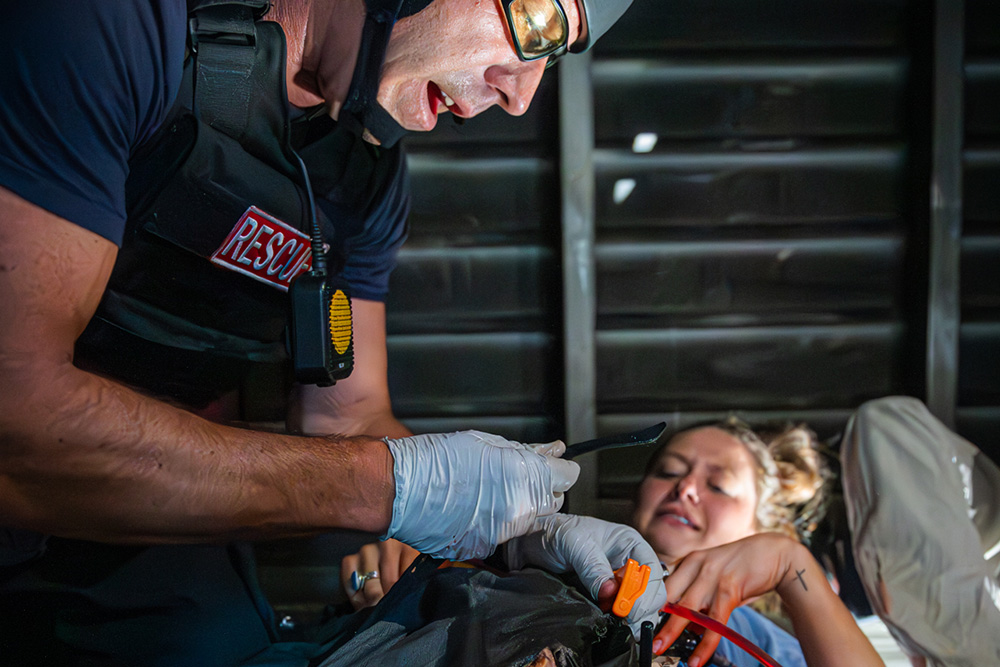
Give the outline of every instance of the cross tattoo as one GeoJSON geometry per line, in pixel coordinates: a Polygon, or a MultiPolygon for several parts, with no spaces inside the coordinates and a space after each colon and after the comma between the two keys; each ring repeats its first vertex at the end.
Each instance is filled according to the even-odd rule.
{"type": "Polygon", "coordinates": [[[803,586],[804,590],[808,591],[808,588],[803,578],[802,579],[802,575],[805,571],[805,569],[801,569],[803,570],[798,570],[796,571],[796,575],[802,586],[803,586]]]}

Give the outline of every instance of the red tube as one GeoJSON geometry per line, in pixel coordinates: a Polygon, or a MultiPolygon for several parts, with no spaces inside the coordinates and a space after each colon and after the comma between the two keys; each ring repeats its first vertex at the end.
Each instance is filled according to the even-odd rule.
{"type": "Polygon", "coordinates": [[[761,649],[741,635],[724,624],[702,613],[667,601],[661,612],[680,616],[706,629],[717,633],[728,639],[755,658],[767,667],[782,667],[777,661],[761,649]]]}

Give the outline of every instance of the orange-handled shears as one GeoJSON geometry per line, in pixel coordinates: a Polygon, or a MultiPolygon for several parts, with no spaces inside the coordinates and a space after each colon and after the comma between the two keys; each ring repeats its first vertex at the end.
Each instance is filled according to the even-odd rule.
{"type": "Polygon", "coordinates": [[[643,593],[649,581],[650,569],[648,565],[639,565],[636,560],[629,558],[624,566],[615,571],[616,578],[621,582],[611,611],[620,618],[628,615],[634,604],[643,593]]]}

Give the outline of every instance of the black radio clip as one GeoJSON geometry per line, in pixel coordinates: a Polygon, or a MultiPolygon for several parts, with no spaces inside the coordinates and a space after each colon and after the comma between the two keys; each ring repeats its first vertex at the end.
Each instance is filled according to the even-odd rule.
{"type": "Polygon", "coordinates": [[[325,272],[309,271],[296,279],[289,289],[291,310],[289,342],[295,380],[301,383],[322,386],[330,386],[349,376],[353,368],[353,333],[351,304],[346,284],[341,280],[325,275],[325,272]]]}
{"type": "Polygon", "coordinates": [[[293,281],[289,289],[290,315],[287,341],[296,381],[303,384],[312,384],[323,387],[332,385],[352,374],[354,358],[352,312],[347,282],[338,276],[328,275],[326,251],[330,248],[323,241],[310,180],[304,162],[293,150],[289,153],[297,162],[306,192],[309,221],[312,259],[311,269],[293,281]]]}

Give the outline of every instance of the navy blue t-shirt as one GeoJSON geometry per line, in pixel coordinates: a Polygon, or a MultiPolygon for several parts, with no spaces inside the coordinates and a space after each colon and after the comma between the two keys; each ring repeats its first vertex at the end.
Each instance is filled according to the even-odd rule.
{"type": "MultiPolygon", "coordinates": [[[[33,0],[5,13],[0,23],[0,174],[0,184],[26,200],[121,245],[126,222],[125,185],[131,152],[154,133],[168,112],[180,86],[185,52],[186,0],[81,0],[71,3],[59,0],[33,0]]],[[[404,239],[409,195],[403,171],[384,187],[381,198],[348,243],[348,258],[344,273],[355,297],[384,301],[397,249],[404,239]]]]}

